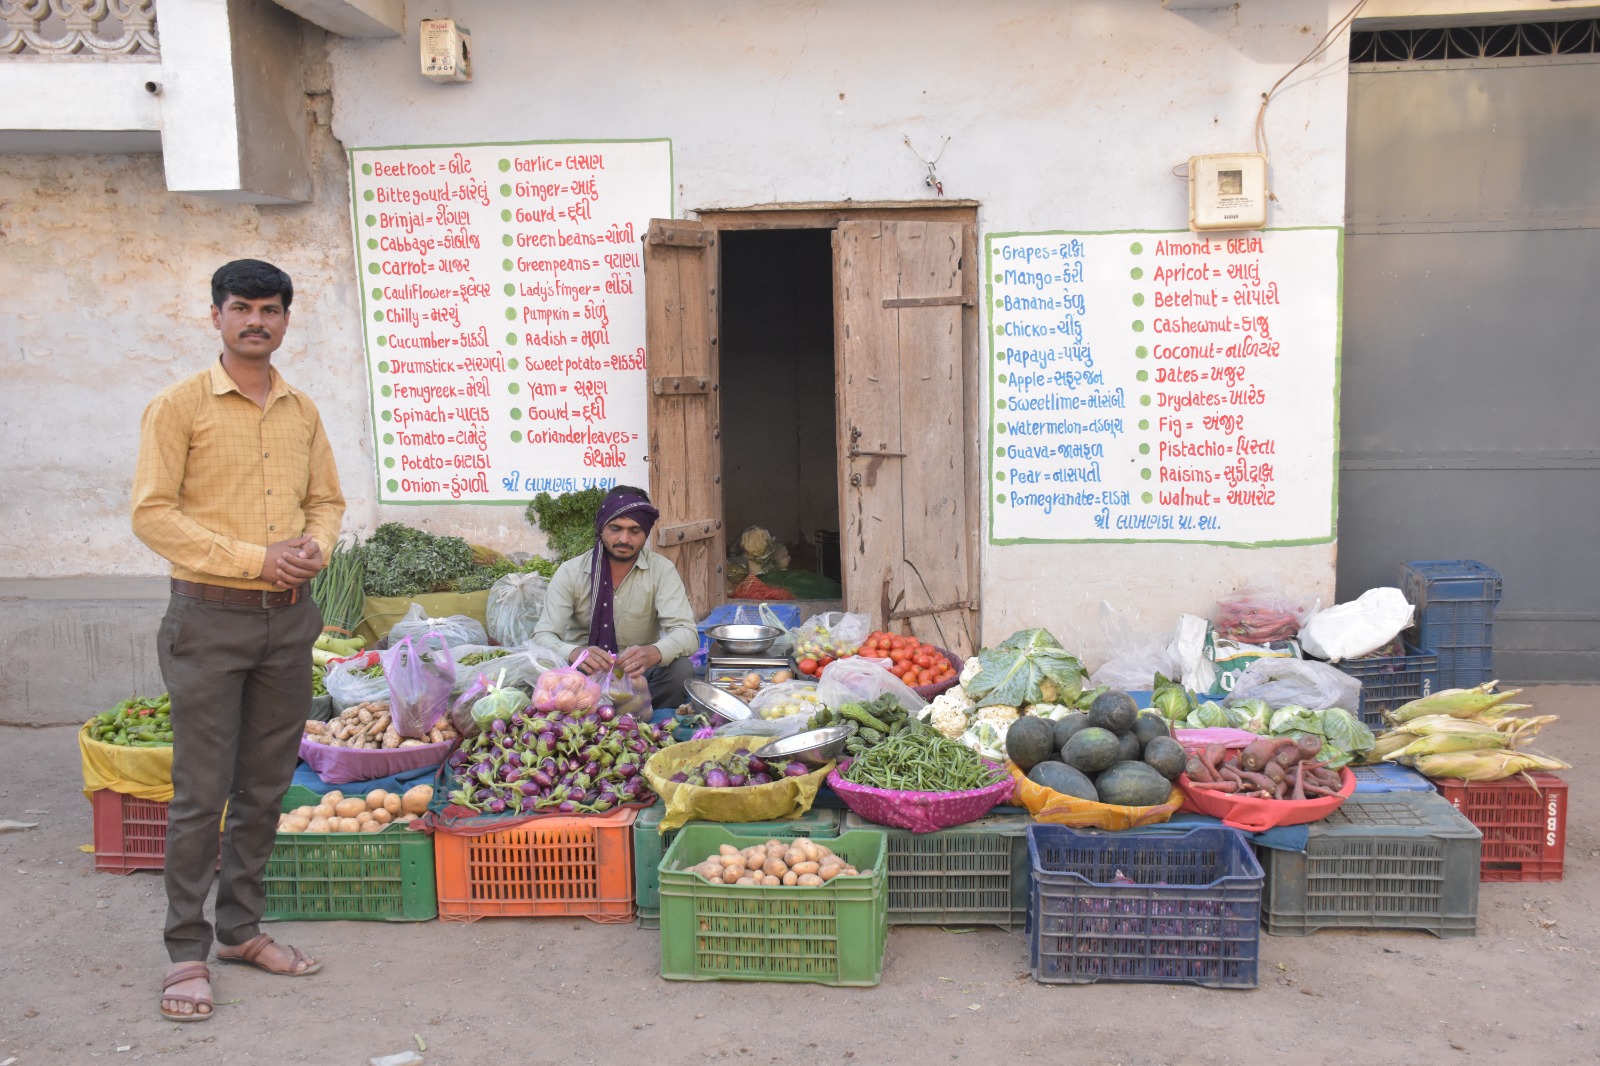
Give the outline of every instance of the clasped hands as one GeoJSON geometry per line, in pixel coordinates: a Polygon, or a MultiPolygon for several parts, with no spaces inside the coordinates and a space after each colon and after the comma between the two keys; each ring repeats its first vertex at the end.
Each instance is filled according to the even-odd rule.
{"type": "Polygon", "coordinates": [[[319,544],[309,534],[267,545],[261,575],[282,589],[291,589],[307,582],[326,565],[319,544]]]}

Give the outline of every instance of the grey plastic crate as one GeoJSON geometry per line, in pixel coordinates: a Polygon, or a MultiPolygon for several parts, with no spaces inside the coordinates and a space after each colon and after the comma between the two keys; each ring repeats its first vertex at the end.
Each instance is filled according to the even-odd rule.
{"type": "Polygon", "coordinates": [[[852,812],[845,813],[841,830],[865,829],[885,832],[888,843],[888,925],[1023,926],[1026,920],[1030,870],[1027,831],[1033,820],[1028,814],[992,815],[957,827],[921,834],[873,823],[852,812]]]}
{"type": "Polygon", "coordinates": [[[1422,930],[1446,938],[1476,935],[1482,833],[1444,798],[1433,792],[1356,793],[1326,819],[1311,825],[1305,853],[1259,848],[1265,878],[1263,930],[1272,935],[1306,935],[1319,930],[1340,928],[1422,930]]]}

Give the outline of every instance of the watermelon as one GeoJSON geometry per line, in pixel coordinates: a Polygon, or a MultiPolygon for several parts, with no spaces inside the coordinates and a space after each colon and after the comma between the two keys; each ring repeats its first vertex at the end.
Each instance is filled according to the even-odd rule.
{"type": "Polygon", "coordinates": [[[1090,726],[1076,732],[1067,742],[1061,753],[1063,761],[1068,765],[1084,773],[1094,773],[1105,769],[1120,760],[1121,742],[1115,734],[1103,728],[1090,726]]]}
{"type": "Polygon", "coordinates": [[[1177,741],[1167,736],[1158,736],[1150,740],[1145,746],[1143,752],[1143,761],[1153,768],[1169,781],[1175,781],[1184,770],[1187,760],[1187,753],[1177,741]]]}
{"type": "Polygon", "coordinates": [[[1119,736],[1132,730],[1138,715],[1138,708],[1134,700],[1127,693],[1115,690],[1109,690],[1094,699],[1088,711],[1090,725],[1105,729],[1119,736]]]}
{"type": "Polygon", "coordinates": [[[1092,802],[1100,802],[1097,789],[1087,776],[1072,767],[1056,761],[1045,761],[1036,765],[1027,775],[1033,783],[1061,794],[1092,802]]]}
{"type": "Polygon", "coordinates": [[[1171,792],[1171,784],[1161,773],[1142,761],[1119,761],[1099,774],[1094,783],[1103,803],[1140,807],[1152,806],[1165,802],[1171,792]]]}
{"type": "Polygon", "coordinates": [[[1013,721],[1006,733],[1005,744],[1007,757],[1025,772],[1050,756],[1054,750],[1054,737],[1053,724],[1047,720],[1030,716],[1023,716],[1013,721]]]}

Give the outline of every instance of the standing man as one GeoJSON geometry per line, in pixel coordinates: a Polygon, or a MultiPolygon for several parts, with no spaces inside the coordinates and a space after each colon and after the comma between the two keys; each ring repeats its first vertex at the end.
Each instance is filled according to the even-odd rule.
{"type": "Polygon", "coordinates": [[[307,585],[333,548],[345,509],[335,464],[317,409],[305,394],[287,384],[269,362],[286,335],[294,289],[288,274],[261,260],[237,260],[213,274],[211,316],[223,349],[213,365],[158,394],[143,414],[131,519],[136,536],[171,563],[172,595],[158,634],[158,663],[170,694],[174,751],[165,858],[166,946],[172,964],[165,974],[159,1010],[170,1021],[206,1021],[214,1008],[207,960],[214,938],[203,907],[216,873],[215,935],[218,958],[293,977],[315,973],[322,964],[258,931],[265,901],[262,875],[273,848],[280,803],[289,786],[311,697],[311,647],[324,624],[307,585]]]}
{"type": "Polygon", "coordinates": [[[549,586],[533,641],[558,652],[585,674],[596,675],[617,668],[630,677],[646,680],[657,720],[668,719],[685,698],[685,684],[694,676],[690,656],[698,649],[699,639],[690,602],[680,575],[669,561],[647,549],[649,534],[660,515],[642,488],[617,486],[604,498],[596,515],[596,542],[589,555],[570,559],[557,570],[549,586]]]}

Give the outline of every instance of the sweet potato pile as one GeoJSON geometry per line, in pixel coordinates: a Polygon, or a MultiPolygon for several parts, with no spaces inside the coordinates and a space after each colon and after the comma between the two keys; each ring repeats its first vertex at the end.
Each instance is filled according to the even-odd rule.
{"type": "Polygon", "coordinates": [[[1306,734],[1296,738],[1263,737],[1238,750],[1231,750],[1220,744],[1210,744],[1202,751],[1189,753],[1185,769],[1190,787],[1264,799],[1305,800],[1338,794],[1342,784],[1339,773],[1318,761],[1323,739],[1313,734],[1306,734]]]}

